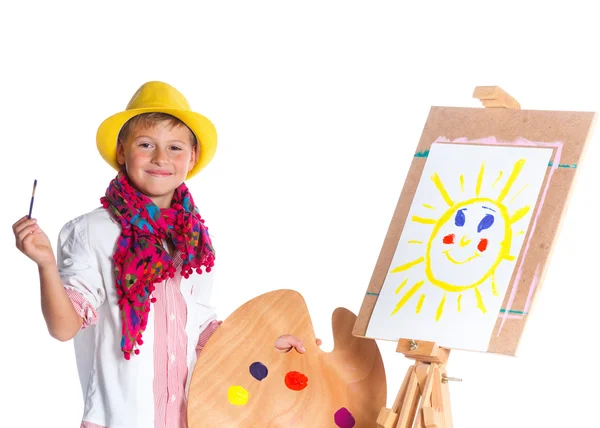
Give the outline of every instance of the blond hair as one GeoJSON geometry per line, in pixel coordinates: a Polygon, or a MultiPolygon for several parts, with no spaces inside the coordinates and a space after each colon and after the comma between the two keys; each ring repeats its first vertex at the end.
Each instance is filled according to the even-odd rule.
{"type": "Polygon", "coordinates": [[[194,147],[198,143],[197,138],[188,126],[181,120],[169,114],[158,112],[153,112],[149,113],[143,113],[135,116],[127,121],[122,127],[118,136],[117,141],[123,144],[127,139],[132,130],[141,125],[145,127],[155,127],[158,123],[167,122],[171,129],[177,126],[184,126],[190,133],[192,145],[194,147]]]}

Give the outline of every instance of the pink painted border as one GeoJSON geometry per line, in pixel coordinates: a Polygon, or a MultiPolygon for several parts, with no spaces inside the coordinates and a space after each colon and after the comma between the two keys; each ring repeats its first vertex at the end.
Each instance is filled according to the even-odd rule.
{"type": "MultiPolygon", "coordinates": [[[[477,145],[516,146],[543,147],[548,147],[556,149],[549,174],[548,175],[536,213],[534,214],[528,236],[526,237],[525,248],[518,267],[517,273],[511,287],[511,292],[504,313],[500,313],[499,316],[502,320],[496,336],[499,336],[507,319],[519,319],[524,318],[524,315],[519,315],[509,314],[516,295],[526,256],[540,215],[549,189],[552,177],[560,162],[563,144],[562,142],[533,142],[520,137],[511,142],[498,141],[495,137],[490,137],[474,140],[469,140],[465,137],[456,139],[452,141],[444,137],[439,137],[431,144],[442,143],[463,143],[477,145]]],[[[539,278],[539,265],[538,265],[533,279],[530,286],[524,312],[528,311],[534,291],[537,285],[539,278]]]]}

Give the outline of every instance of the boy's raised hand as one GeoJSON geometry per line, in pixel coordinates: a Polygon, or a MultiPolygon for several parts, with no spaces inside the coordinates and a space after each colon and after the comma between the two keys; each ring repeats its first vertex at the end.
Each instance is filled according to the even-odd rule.
{"type": "MultiPolygon", "coordinates": [[[[283,352],[289,352],[294,347],[298,353],[304,353],[306,350],[303,345],[301,340],[295,336],[287,334],[279,337],[275,342],[275,347],[278,351],[283,352]]],[[[316,339],[317,346],[320,346],[323,342],[319,339],[316,339]]]]}
{"type": "Polygon", "coordinates": [[[40,267],[55,263],[54,255],[51,244],[47,236],[37,224],[36,219],[28,219],[28,216],[24,216],[13,225],[13,230],[16,242],[16,247],[40,267]]]}

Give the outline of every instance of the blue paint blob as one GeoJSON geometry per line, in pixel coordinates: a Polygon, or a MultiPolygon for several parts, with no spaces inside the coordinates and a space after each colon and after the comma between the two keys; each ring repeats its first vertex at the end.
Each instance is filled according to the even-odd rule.
{"type": "Polygon", "coordinates": [[[493,225],[495,218],[494,220],[494,215],[490,214],[486,214],[482,220],[480,222],[477,228],[478,233],[489,228],[493,225]]]}
{"type": "Polygon", "coordinates": [[[465,223],[466,220],[464,212],[463,213],[464,209],[460,209],[462,210],[457,211],[455,218],[455,225],[459,227],[463,227],[465,223]]]}
{"type": "Polygon", "coordinates": [[[268,373],[268,371],[267,367],[263,364],[259,362],[255,362],[250,365],[250,366],[249,370],[251,375],[256,379],[260,381],[267,377],[268,373]]]}

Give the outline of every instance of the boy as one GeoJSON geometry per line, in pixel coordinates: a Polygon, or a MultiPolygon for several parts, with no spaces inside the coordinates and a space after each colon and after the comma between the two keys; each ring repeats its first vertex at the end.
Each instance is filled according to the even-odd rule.
{"type": "MultiPolygon", "coordinates": [[[[148,82],[138,89],[125,110],[110,117],[101,124],[97,133],[97,146],[102,158],[118,171],[101,200],[103,206],[68,222],[60,231],[56,260],[49,239],[34,219],[22,218],[13,225],[17,247],[38,265],[43,313],[51,336],[63,341],[74,338],[76,357],[84,401],[82,428],[186,427],[186,403],[190,379],[198,354],[219,324],[210,302],[215,254],[209,234],[184,180],[191,178],[209,163],[216,150],[216,131],[209,119],[192,111],[185,97],[170,85],[160,82],[148,82]]],[[[277,350],[304,352],[301,341],[292,335],[282,335],[275,343],[277,350]]]]}

